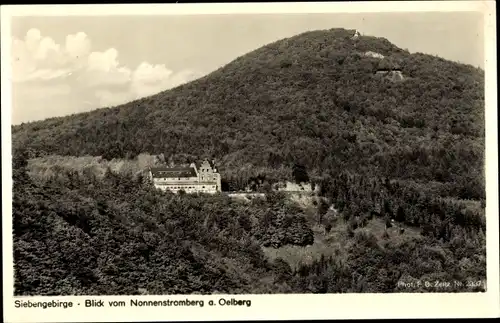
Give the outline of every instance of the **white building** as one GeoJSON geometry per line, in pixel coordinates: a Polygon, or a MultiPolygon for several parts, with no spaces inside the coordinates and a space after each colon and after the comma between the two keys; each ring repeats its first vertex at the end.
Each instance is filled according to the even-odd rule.
{"type": "Polygon", "coordinates": [[[211,162],[205,159],[202,163],[193,163],[188,167],[152,167],[149,171],[149,176],[155,187],[164,191],[168,190],[176,193],[182,190],[188,193],[195,193],[197,192],[214,194],[221,191],[221,179],[220,175],[217,171],[214,161],[211,162]]]}

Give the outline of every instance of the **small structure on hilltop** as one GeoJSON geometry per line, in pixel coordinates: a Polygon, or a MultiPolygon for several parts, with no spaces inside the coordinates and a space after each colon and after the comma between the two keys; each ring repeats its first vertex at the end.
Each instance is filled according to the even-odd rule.
{"type": "Polygon", "coordinates": [[[404,80],[404,77],[402,73],[401,69],[396,68],[392,69],[386,68],[383,68],[376,70],[375,73],[376,76],[385,77],[393,81],[400,81],[404,80]]]}
{"type": "Polygon", "coordinates": [[[149,177],[155,187],[164,191],[168,190],[176,193],[182,190],[188,193],[205,193],[214,194],[221,191],[221,177],[215,166],[215,161],[210,162],[206,159],[200,163],[192,163],[187,167],[168,167],[164,166],[158,167],[151,167],[149,170],[149,177]]]}
{"type": "Polygon", "coordinates": [[[355,32],[353,36],[352,35],[351,39],[355,39],[359,38],[360,34],[358,30],[355,30],[355,32]]]}
{"type": "Polygon", "coordinates": [[[386,78],[392,81],[403,81],[404,78],[401,67],[401,63],[399,59],[393,57],[389,57],[379,61],[377,67],[374,72],[375,76],[380,77],[386,78]]]}

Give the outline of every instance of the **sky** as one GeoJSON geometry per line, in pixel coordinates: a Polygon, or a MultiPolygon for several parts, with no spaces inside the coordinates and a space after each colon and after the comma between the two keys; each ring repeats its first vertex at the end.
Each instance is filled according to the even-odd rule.
{"type": "Polygon", "coordinates": [[[484,27],[481,13],[468,12],[423,12],[419,13],[375,13],[353,14],[340,13],[310,14],[269,14],[146,16],[18,17],[12,18],[12,123],[16,124],[93,110],[102,107],[113,106],[169,89],[208,74],[244,54],[271,42],[312,30],[337,28],[358,29],[361,34],[386,38],[398,47],[414,52],[428,53],[452,60],[484,68],[484,27]]]}

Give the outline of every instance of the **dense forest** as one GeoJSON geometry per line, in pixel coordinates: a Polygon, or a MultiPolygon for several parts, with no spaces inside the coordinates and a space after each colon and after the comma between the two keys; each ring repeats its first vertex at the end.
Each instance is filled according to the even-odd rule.
{"type": "Polygon", "coordinates": [[[483,158],[484,152],[484,72],[473,67],[418,53],[412,54],[398,48],[385,39],[366,36],[351,40],[354,30],[333,29],[309,32],[270,44],[245,55],[203,78],[168,91],[117,107],[25,124],[13,127],[13,146],[30,148],[35,155],[48,154],[79,156],[90,155],[108,158],[133,158],[141,153],[160,154],[188,158],[215,157],[228,172],[250,163],[255,166],[275,167],[297,163],[317,172],[330,168],[352,170],[359,173],[420,181],[434,181],[453,184],[457,188],[466,190],[469,198],[484,198],[483,158]],[[400,67],[405,79],[397,82],[373,76],[376,70],[388,66],[400,67]],[[363,56],[369,51],[383,54],[385,59],[363,56]]]}
{"type": "Polygon", "coordinates": [[[233,200],[222,194],[214,196],[163,193],[156,190],[142,177],[115,173],[108,170],[103,179],[70,171],[35,182],[27,175],[26,160],[21,156],[15,159],[13,207],[15,274],[15,291],[17,295],[85,295],[227,293],[308,293],[373,292],[443,292],[433,287],[402,288],[400,284],[418,281],[479,281],[481,285],[447,288],[446,292],[484,290],[486,271],[485,224],[484,208],[429,196],[416,189],[387,181],[370,180],[345,173],[326,180],[333,185],[325,185],[324,198],[317,207],[318,213],[311,217],[282,192],[271,192],[264,198],[255,198],[247,203],[233,200]],[[285,245],[303,247],[315,242],[311,227],[318,223],[328,232],[343,223],[347,224],[339,236],[348,247],[342,254],[319,257],[312,262],[305,262],[294,268],[283,258],[268,259],[260,247],[278,248],[285,245]],[[385,230],[381,237],[368,230],[370,221],[383,220],[387,226],[398,226],[400,230],[385,230]],[[421,228],[421,235],[405,236],[404,229],[421,228]],[[341,216],[334,216],[323,205],[335,204],[341,216]]]}
{"type": "MultiPolygon", "coordinates": [[[[125,105],[14,126],[13,130],[15,292],[19,295],[233,293],[259,293],[416,292],[401,287],[398,282],[432,280],[482,281],[481,286],[447,289],[451,291],[481,291],[486,278],[484,144],[484,72],[480,69],[419,53],[411,54],[382,38],[363,36],[352,40],[353,30],[334,29],[309,32],[264,46],[191,83],[125,105]],[[253,189],[267,192],[266,197],[240,202],[225,195],[175,194],[157,192],[140,173],[120,173],[108,169],[104,176],[61,169],[60,173],[36,179],[29,175],[28,160],[45,156],[101,156],[107,160],[120,159],[133,160],[143,153],[167,156],[171,162],[184,163],[205,157],[218,159],[226,190],[240,190],[253,183],[253,189]],[[285,258],[267,258],[263,248],[310,248],[336,230],[346,247],[341,251],[292,266],[285,258]],[[269,186],[278,180],[310,180],[321,188],[313,202],[314,212],[299,205],[283,193],[270,192],[269,186]],[[401,69],[402,81],[378,76],[376,70],[401,69]],[[369,229],[379,222],[386,226],[381,236],[369,229]],[[384,58],[369,56],[367,52],[382,54],[384,58]]],[[[418,291],[443,291],[421,286],[418,291]]]]}

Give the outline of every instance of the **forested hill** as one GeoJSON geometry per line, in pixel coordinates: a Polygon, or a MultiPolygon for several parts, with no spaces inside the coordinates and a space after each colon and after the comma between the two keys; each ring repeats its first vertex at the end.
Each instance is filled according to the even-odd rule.
{"type": "Polygon", "coordinates": [[[305,33],[269,44],[245,55],[203,78],[162,93],[117,107],[101,109],[86,113],[13,126],[13,146],[27,148],[36,155],[54,154],[80,156],[85,155],[102,156],[106,158],[133,158],[140,153],[174,155],[188,157],[216,157],[227,170],[245,164],[269,167],[294,164],[301,164],[314,171],[339,169],[399,179],[453,183],[468,198],[484,198],[483,158],[484,152],[484,72],[474,67],[419,53],[411,54],[382,38],[363,36],[353,39],[354,30],[332,29],[305,33]],[[390,71],[385,75],[377,74],[378,70],[390,71]],[[404,79],[392,78],[400,72],[404,79]]]}
{"type": "MultiPolygon", "coordinates": [[[[444,292],[433,287],[409,288],[404,285],[420,281],[486,282],[485,213],[483,164],[484,146],[484,71],[424,54],[411,54],[380,38],[361,36],[353,40],[354,30],[335,29],[310,32],[270,44],[243,56],[203,78],[168,91],[120,106],[13,127],[13,223],[16,295],[100,295],[222,293],[229,294],[395,292],[444,292]],[[218,160],[223,179],[230,191],[245,189],[256,177],[266,197],[241,200],[225,194],[174,194],[158,191],[137,171],[162,154],[176,163],[211,156],[218,160]],[[277,177],[308,177],[322,188],[312,196],[298,196],[272,191],[270,185],[277,177]]],[[[484,291],[484,285],[453,287],[445,292],[484,291]]]]}

